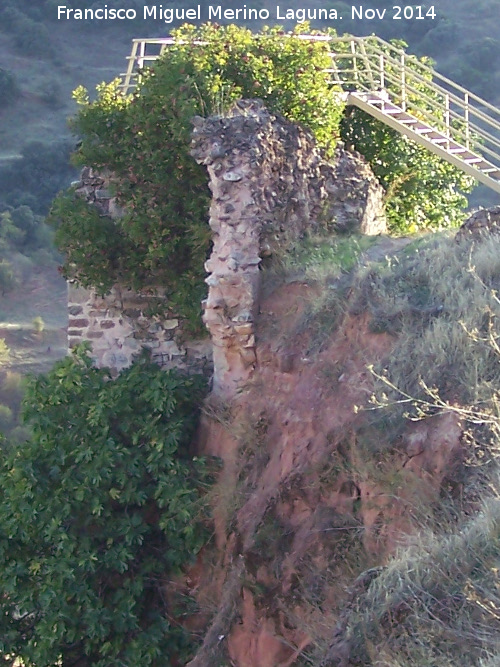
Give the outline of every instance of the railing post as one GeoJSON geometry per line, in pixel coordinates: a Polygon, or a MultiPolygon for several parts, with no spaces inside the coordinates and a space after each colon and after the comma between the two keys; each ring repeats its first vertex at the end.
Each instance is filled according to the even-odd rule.
{"type": "Polygon", "coordinates": [[[357,66],[356,49],[355,41],[351,39],[350,43],[350,47],[352,56],[353,78],[353,83],[355,84],[359,84],[358,70],[357,66]]]}
{"type": "Polygon", "coordinates": [[[450,140],[451,134],[450,129],[450,99],[449,94],[445,94],[445,118],[446,132],[446,136],[448,140],[447,145],[447,149],[450,150],[450,140]]]}
{"type": "Polygon", "coordinates": [[[404,52],[401,56],[401,106],[403,111],[406,111],[407,106],[406,91],[406,80],[405,57],[404,52]]]}
{"type": "Polygon", "coordinates": [[[380,83],[380,90],[384,90],[385,86],[385,82],[384,55],[380,53],[379,61],[380,83]]]}
{"type": "Polygon", "coordinates": [[[144,66],[144,58],[146,50],[146,43],[144,39],[140,44],[140,46],[138,60],[137,65],[138,63],[138,68],[142,69],[144,66]]]}
{"type": "Polygon", "coordinates": [[[465,132],[466,142],[466,148],[469,149],[470,147],[470,135],[469,112],[469,93],[465,93],[464,96],[465,107],[464,108],[465,132]]]}

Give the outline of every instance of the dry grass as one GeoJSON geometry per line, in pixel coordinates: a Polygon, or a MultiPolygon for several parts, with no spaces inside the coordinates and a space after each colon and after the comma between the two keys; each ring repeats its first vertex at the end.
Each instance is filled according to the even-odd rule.
{"type": "MultiPolygon", "coordinates": [[[[500,650],[500,589],[498,556],[500,544],[500,483],[496,481],[496,496],[487,501],[478,516],[452,533],[442,536],[430,533],[419,537],[418,543],[400,552],[372,581],[367,591],[358,597],[343,623],[343,644],[348,646],[349,664],[353,665],[395,667],[440,667],[460,665],[476,666],[488,664],[500,650]]],[[[321,663],[324,667],[337,665],[335,647],[331,648],[329,658],[321,663]]]]}
{"type": "Polygon", "coordinates": [[[359,281],[356,309],[367,307],[372,314],[372,330],[393,332],[397,337],[390,359],[378,371],[386,373],[392,384],[408,394],[418,397],[425,393],[422,382],[428,387],[436,388],[442,396],[468,404],[489,400],[496,388],[500,387],[500,365],[488,337],[497,338],[500,334],[500,303],[497,293],[500,288],[500,257],[498,240],[493,237],[473,246],[468,243],[459,244],[446,237],[439,237],[418,246],[413,254],[392,259],[376,272],[372,270],[359,281]]]}
{"type": "MultiPolygon", "coordinates": [[[[330,647],[313,664],[319,667],[453,667],[460,665],[475,667],[497,667],[500,663],[500,476],[497,460],[500,442],[500,299],[500,257],[498,240],[490,238],[476,245],[458,244],[443,237],[423,243],[413,254],[393,259],[379,270],[369,269],[359,281],[356,308],[369,307],[376,324],[397,335],[391,356],[373,372],[379,382],[374,401],[385,419],[406,412],[416,419],[445,410],[455,410],[470,427],[471,442],[484,450],[481,486],[476,489],[476,496],[483,494],[483,508],[471,518],[455,507],[453,519],[444,512],[445,521],[440,527],[430,511],[427,521],[422,513],[421,531],[413,544],[403,549],[361,590],[355,586],[351,604],[346,606],[337,626],[332,629],[330,647]],[[473,443],[481,430],[481,444],[473,443]]],[[[472,470],[466,484],[475,483],[480,477],[472,470]]]]}

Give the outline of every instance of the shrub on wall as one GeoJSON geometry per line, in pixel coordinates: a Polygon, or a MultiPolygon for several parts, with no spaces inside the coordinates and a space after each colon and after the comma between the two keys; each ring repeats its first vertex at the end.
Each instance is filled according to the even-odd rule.
{"type": "MultiPolygon", "coordinates": [[[[104,272],[110,282],[118,280],[133,286],[159,283],[167,287],[173,308],[181,314],[190,315],[199,322],[200,302],[204,294],[204,264],[210,247],[210,231],[207,223],[209,196],[206,172],[189,155],[192,116],[222,113],[238,98],[261,98],[271,109],[310,128],[327,151],[332,151],[337,137],[342,108],[332,103],[328,75],[322,71],[329,65],[328,45],[290,38],[275,28],[255,37],[249,30],[235,26],[206,25],[199,28],[188,26],[173,33],[182,42],[169,49],[143,77],[136,92],[127,98],[120,94],[117,81],[99,87],[97,100],[91,103],[85,90],[80,87],[75,94],[81,109],[72,126],[83,139],[76,158],[78,163],[113,172],[115,192],[126,213],[117,223],[107,251],[101,247],[98,227],[94,226],[99,252],[93,257],[84,249],[92,240],[88,233],[95,215],[78,207],[84,233],[78,234],[74,194],[56,203],[52,219],[58,228],[56,240],[67,257],[66,274],[74,274],[81,282],[103,286],[104,272]],[[116,257],[114,239],[127,248],[116,257]]],[[[104,220],[102,228],[111,229],[104,220]]]]}
{"type": "Polygon", "coordinates": [[[165,585],[172,573],[191,560],[206,539],[201,520],[200,488],[207,476],[205,464],[189,456],[187,449],[196,424],[196,405],[203,389],[200,379],[163,371],[144,357],[112,381],[106,369],[95,369],[83,348],[57,364],[49,374],[30,381],[23,408],[33,434],[31,440],[4,453],[0,465],[1,502],[0,509],[0,657],[16,656],[23,665],[101,667],[120,665],[168,666],[176,655],[186,657],[187,637],[173,619],[175,611],[165,595],[165,585]]]}

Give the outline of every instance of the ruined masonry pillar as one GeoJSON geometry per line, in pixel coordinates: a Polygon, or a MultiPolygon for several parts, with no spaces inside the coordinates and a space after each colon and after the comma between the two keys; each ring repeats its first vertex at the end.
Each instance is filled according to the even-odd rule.
{"type": "Polygon", "coordinates": [[[378,234],[385,229],[385,215],[383,211],[383,190],[362,157],[338,149],[333,163],[326,161],[309,131],[276,114],[271,114],[259,100],[240,100],[224,117],[194,118],[191,155],[208,170],[212,195],[209,224],[212,230],[213,248],[210,259],[206,262],[208,297],[204,305],[204,321],[210,333],[213,347],[214,377],[213,394],[225,400],[233,400],[251,376],[256,362],[254,317],[258,309],[259,291],[259,266],[262,256],[278,258],[284,256],[306,233],[321,230],[323,234],[333,234],[337,228],[378,234]]]}
{"type": "MultiPolygon", "coordinates": [[[[220,145],[216,141],[206,146],[206,150],[192,151],[197,160],[207,166],[212,194],[210,213],[210,224],[213,234],[213,250],[210,258],[204,265],[209,275],[206,281],[209,287],[208,297],[204,304],[204,322],[210,332],[213,348],[214,375],[213,392],[222,399],[231,399],[251,376],[256,360],[254,326],[254,315],[258,304],[261,224],[255,193],[253,187],[257,180],[257,164],[252,161],[252,153],[238,148],[237,142],[229,154],[221,155],[220,145]]],[[[240,125],[257,122],[242,116],[240,125]]],[[[245,129],[256,131],[254,127],[245,129]]]]}

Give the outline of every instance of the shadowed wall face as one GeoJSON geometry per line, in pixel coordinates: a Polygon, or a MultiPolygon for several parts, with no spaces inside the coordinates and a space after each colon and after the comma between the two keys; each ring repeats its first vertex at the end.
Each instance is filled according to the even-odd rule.
{"type": "Polygon", "coordinates": [[[338,149],[333,165],[325,161],[311,134],[299,126],[269,112],[258,100],[237,102],[227,117],[195,118],[191,155],[208,169],[212,197],[209,222],[213,233],[212,255],[205,265],[208,274],[208,297],[204,305],[204,321],[212,338],[214,366],[214,393],[226,400],[233,398],[252,375],[256,361],[254,320],[258,310],[260,278],[259,266],[263,257],[277,258],[285,253],[308,232],[333,233],[340,230],[374,234],[385,232],[384,193],[367,164],[359,156],[338,149]]]}

